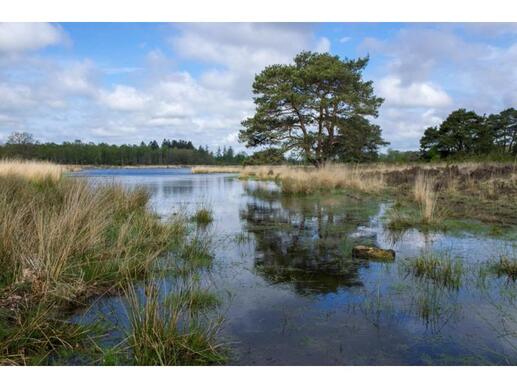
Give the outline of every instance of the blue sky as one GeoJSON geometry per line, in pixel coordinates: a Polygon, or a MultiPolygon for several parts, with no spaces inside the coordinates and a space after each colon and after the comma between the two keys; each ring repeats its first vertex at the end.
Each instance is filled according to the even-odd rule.
{"type": "Polygon", "coordinates": [[[241,121],[253,113],[251,85],[255,73],[272,63],[289,63],[300,50],[327,51],[346,58],[370,55],[370,62],[363,76],[374,81],[376,93],[386,99],[376,120],[393,149],[417,149],[419,139],[426,127],[439,124],[453,108],[464,107],[481,113],[492,113],[517,104],[517,24],[487,23],[480,24],[354,23],[286,23],[280,24],[242,23],[184,24],[150,23],[46,23],[24,24],[0,23],[0,142],[5,140],[10,132],[20,130],[32,132],[41,141],[78,140],[117,143],[135,143],[165,138],[189,139],[198,145],[207,145],[213,149],[225,145],[244,149],[236,140],[241,121]]]}

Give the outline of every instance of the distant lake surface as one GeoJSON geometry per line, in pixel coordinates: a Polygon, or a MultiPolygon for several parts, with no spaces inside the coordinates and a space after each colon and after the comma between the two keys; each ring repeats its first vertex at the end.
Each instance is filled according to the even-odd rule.
{"type": "MultiPolygon", "coordinates": [[[[515,284],[507,279],[482,274],[483,263],[501,255],[515,255],[516,247],[512,239],[482,236],[465,233],[422,233],[414,229],[396,236],[384,227],[384,214],[392,204],[388,201],[350,193],[330,194],[306,197],[281,195],[274,183],[238,180],[233,174],[191,174],[190,169],[174,168],[85,169],[71,175],[99,184],[119,183],[127,187],[144,187],[151,193],[151,206],[163,219],[177,212],[192,212],[203,204],[214,211],[214,221],[207,231],[211,236],[214,261],[211,271],[205,274],[207,284],[224,300],[219,312],[225,319],[220,336],[230,349],[230,364],[245,365],[414,365],[437,364],[517,364],[517,354],[515,301],[517,297],[515,284]],[[463,263],[462,285],[455,288],[443,287],[435,282],[419,278],[408,272],[405,263],[423,253],[445,256],[463,263]],[[393,249],[397,252],[394,264],[351,259],[348,247],[359,243],[393,249]]],[[[99,299],[90,307],[76,316],[77,320],[95,320],[100,318],[114,325],[113,338],[127,323],[121,298],[112,296],[99,299]]]]}

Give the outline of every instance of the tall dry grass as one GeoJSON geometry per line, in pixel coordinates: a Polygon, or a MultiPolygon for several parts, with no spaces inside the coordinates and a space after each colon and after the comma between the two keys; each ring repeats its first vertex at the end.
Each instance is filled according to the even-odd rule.
{"type": "Polygon", "coordinates": [[[333,190],[338,189],[354,189],[365,192],[378,192],[382,190],[386,187],[383,173],[379,171],[348,165],[334,165],[330,164],[322,168],[317,169],[309,167],[269,166],[248,167],[244,168],[240,175],[242,179],[252,178],[262,180],[275,180],[280,183],[282,192],[288,194],[311,194],[316,192],[333,190]]]}
{"type": "Polygon", "coordinates": [[[191,172],[194,174],[220,173],[240,173],[243,169],[243,167],[237,166],[193,166],[195,167],[191,167],[191,172]]]}
{"type": "Polygon", "coordinates": [[[34,181],[42,181],[48,179],[54,181],[59,180],[67,169],[66,167],[48,162],[41,161],[17,160],[3,159],[5,160],[0,160],[0,177],[22,177],[34,181]]]}
{"type": "Polygon", "coordinates": [[[425,174],[421,173],[416,176],[413,193],[415,201],[418,203],[421,212],[422,222],[426,223],[430,223],[434,221],[436,216],[437,200],[437,193],[435,189],[436,183],[434,179],[425,174]]]}

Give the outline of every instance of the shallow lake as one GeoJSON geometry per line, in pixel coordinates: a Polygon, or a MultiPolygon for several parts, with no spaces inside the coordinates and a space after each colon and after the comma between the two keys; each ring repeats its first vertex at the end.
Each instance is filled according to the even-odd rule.
{"type": "MultiPolygon", "coordinates": [[[[410,365],[435,364],[517,364],[517,287],[515,282],[485,271],[485,262],[505,255],[514,257],[517,247],[512,239],[490,237],[458,232],[426,234],[413,230],[397,234],[390,233],[382,223],[390,202],[355,193],[332,194],[306,197],[282,197],[274,183],[242,181],[229,174],[192,175],[189,169],[103,169],[85,170],[75,174],[98,184],[117,182],[129,187],[145,186],[151,194],[151,207],[164,218],[178,211],[193,211],[203,203],[214,211],[214,221],[206,231],[212,236],[213,265],[205,280],[224,302],[217,311],[225,317],[220,337],[230,348],[230,364],[257,365],[410,365]],[[418,256],[430,254],[453,259],[462,264],[461,284],[457,287],[443,286],[432,280],[417,277],[407,269],[407,262],[418,256]],[[394,249],[396,253],[396,262],[386,263],[358,260],[350,258],[349,247],[359,243],[394,249]]],[[[89,321],[101,319],[113,325],[112,337],[127,324],[121,297],[112,296],[99,299],[73,319],[89,321]]]]}

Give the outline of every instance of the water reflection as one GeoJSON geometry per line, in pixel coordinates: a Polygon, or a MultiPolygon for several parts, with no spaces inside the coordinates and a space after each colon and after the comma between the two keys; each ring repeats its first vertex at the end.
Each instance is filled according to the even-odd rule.
{"type": "Polygon", "coordinates": [[[369,218],[378,212],[378,206],[361,206],[359,199],[351,199],[345,207],[341,198],[314,199],[294,198],[275,198],[274,193],[260,186],[253,188],[247,187],[246,192],[255,199],[247,203],[240,213],[241,218],[245,221],[245,229],[254,235],[256,242],[255,270],[271,283],[290,283],[299,294],[323,293],[336,292],[339,288],[363,285],[359,277],[359,269],[368,265],[366,261],[352,259],[350,255],[350,247],[360,241],[373,240],[375,236],[351,236],[358,226],[367,222],[369,218]]]}

